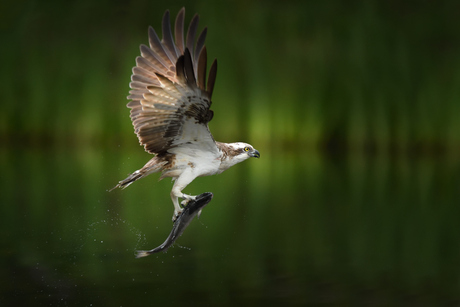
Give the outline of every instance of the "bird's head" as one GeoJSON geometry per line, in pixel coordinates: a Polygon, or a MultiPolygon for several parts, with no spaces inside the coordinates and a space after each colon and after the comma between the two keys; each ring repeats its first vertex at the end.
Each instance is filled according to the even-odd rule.
{"type": "Polygon", "coordinates": [[[249,144],[241,142],[236,142],[238,143],[231,143],[230,145],[233,147],[234,151],[234,159],[237,159],[242,161],[247,159],[251,157],[260,158],[260,154],[258,150],[255,149],[249,144]]]}
{"type": "Polygon", "coordinates": [[[251,157],[260,158],[260,153],[249,144],[240,142],[235,143],[218,143],[221,149],[222,153],[222,158],[221,163],[219,167],[219,171],[221,172],[229,168],[234,165],[243,161],[251,157]]]}

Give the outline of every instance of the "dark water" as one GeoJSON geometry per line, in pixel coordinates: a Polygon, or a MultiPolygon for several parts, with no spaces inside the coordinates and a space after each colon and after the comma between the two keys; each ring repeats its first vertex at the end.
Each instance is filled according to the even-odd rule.
{"type": "Polygon", "coordinates": [[[142,165],[149,158],[141,149],[131,152],[110,149],[89,148],[85,149],[1,151],[1,234],[4,241],[0,252],[1,272],[0,305],[5,306],[126,306],[206,304],[211,305],[289,305],[332,306],[343,305],[389,306],[459,306],[460,290],[459,159],[427,155],[404,158],[388,156],[328,156],[313,152],[262,152],[262,159],[247,161],[217,176],[198,179],[184,191],[195,195],[207,191],[214,192],[214,199],[168,252],[141,259],[134,259],[134,250],[157,247],[170,232],[173,207],[169,200],[170,180],[157,181],[157,174],[142,180],[122,191],[107,192],[116,182],[142,165]]]}

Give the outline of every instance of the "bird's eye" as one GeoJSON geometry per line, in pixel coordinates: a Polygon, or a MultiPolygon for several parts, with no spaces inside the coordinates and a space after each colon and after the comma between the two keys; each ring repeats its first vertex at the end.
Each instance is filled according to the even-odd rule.
{"type": "Polygon", "coordinates": [[[245,152],[249,151],[249,147],[245,147],[244,150],[245,152]]]}

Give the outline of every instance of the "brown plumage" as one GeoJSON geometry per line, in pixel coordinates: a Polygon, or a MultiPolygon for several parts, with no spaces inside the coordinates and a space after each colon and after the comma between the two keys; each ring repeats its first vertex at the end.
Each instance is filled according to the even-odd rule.
{"type": "Polygon", "coordinates": [[[158,154],[166,151],[170,148],[175,137],[181,133],[181,127],[185,116],[198,116],[200,121],[205,124],[212,118],[212,113],[209,109],[211,105],[211,98],[216,76],[217,64],[215,59],[212,65],[207,85],[205,88],[207,55],[204,43],[207,29],[202,30],[194,49],[194,39],[196,34],[199,18],[196,14],[191,22],[187,35],[186,47],[183,51],[183,28],[185,13],[185,9],[181,9],[176,19],[176,44],[174,43],[170,23],[170,14],[167,10],[163,18],[163,38],[161,42],[154,29],[150,26],[148,31],[150,48],[144,45],[140,47],[142,57],[136,57],[137,66],[133,68],[132,82],[130,84],[131,89],[128,99],[133,99],[128,105],[131,110],[131,117],[135,130],[140,142],[149,153],[158,154]],[[206,99],[191,101],[183,101],[177,107],[178,97],[164,96],[163,86],[172,88],[176,87],[175,83],[189,88],[206,99]],[[183,109],[191,110],[199,108],[199,112],[183,112],[183,109]]]}

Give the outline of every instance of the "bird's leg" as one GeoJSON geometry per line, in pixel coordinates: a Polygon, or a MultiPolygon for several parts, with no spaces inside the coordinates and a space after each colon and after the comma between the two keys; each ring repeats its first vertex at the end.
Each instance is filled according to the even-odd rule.
{"type": "MultiPolygon", "coordinates": [[[[172,219],[173,222],[177,219],[182,212],[183,210],[183,206],[179,205],[178,197],[174,192],[174,188],[171,192],[171,197],[174,207],[174,213],[172,219]]],[[[182,194],[181,192],[180,194],[182,194]]]]}
{"type": "Polygon", "coordinates": [[[173,219],[172,217],[173,222],[177,219],[184,209],[184,208],[191,200],[195,200],[197,196],[188,195],[183,193],[179,190],[178,189],[173,187],[173,189],[171,192],[171,197],[175,210],[174,209],[173,219]],[[178,198],[180,198],[184,199],[180,204],[178,198]]]}
{"type": "Polygon", "coordinates": [[[183,211],[184,206],[186,206],[190,200],[194,200],[197,196],[193,196],[182,193],[182,190],[192,181],[197,177],[190,172],[184,172],[177,178],[176,178],[175,182],[171,191],[171,198],[173,202],[175,210],[174,209],[173,221],[175,221],[183,211]],[[184,199],[179,206],[178,198],[184,199]]]}

